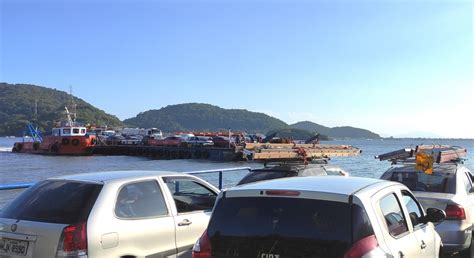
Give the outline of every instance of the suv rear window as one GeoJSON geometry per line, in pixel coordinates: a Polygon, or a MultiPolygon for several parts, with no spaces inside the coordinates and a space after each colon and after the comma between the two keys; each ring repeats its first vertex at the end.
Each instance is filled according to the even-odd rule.
{"type": "Polygon", "coordinates": [[[65,224],[72,224],[86,221],[101,189],[103,185],[89,183],[51,180],[47,180],[36,184],[26,190],[8,205],[5,208],[0,214],[1,217],[8,218],[43,222],[65,224]]]}
{"type": "MultiPolygon", "coordinates": [[[[352,235],[351,205],[346,203],[308,199],[284,198],[247,197],[225,198],[219,200],[214,210],[208,229],[212,250],[213,257],[272,257],[262,255],[267,254],[282,258],[315,257],[343,257],[346,251],[350,248],[353,237],[361,237],[352,235]]],[[[357,229],[363,231],[362,235],[371,234],[363,228],[367,225],[363,220],[358,222],[357,229]]]]}

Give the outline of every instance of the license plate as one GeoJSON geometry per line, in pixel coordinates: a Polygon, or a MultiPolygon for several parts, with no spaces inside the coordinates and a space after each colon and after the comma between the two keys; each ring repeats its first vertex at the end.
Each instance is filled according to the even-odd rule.
{"type": "Polygon", "coordinates": [[[4,238],[0,240],[0,255],[2,252],[4,253],[17,255],[24,256],[27,254],[28,246],[28,242],[26,241],[22,241],[4,238]]]}

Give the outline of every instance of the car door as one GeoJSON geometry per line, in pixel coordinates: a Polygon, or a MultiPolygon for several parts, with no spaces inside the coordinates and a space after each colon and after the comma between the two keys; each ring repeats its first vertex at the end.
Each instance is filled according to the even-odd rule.
{"type": "Polygon", "coordinates": [[[408,221],[409,227],[411,227],[421,249],[421,257],[433,257],[437,255],[438,248],[436,246],[436,233],[433,224],[430,222],[426,223],[422,223],[421,219],[424,215],[423,211],[420,204],[410,192],[403,190],[401,191],[402,197],[402,206],[406,211],[405,215],[409,218],[408,221]]]}
{"type": "Polygon", "coordinates": [[[215,200],[217,196],[217,192],[208,187],[203,183],[190,177],[171,176],[173,177],[163,177],[163,180],[167,187],[173,199],[175,206],[174,214],[176,229],[176,241],[179,257],[191,257],[191,250],[195,242],[202,234],[207,227],[215,200]]]}
{"type": "Polygon", "coordinates": [[[389,249],[394,258],[398,258],[421,257],[421,249],[418,244],[415,236],[408,226],[407,220],[401,207],[401,203],[396,192],[398,188],[391,187],[375,194],[372,198],[372,204],[376,211],[377,215],[377,222],[380,227],[383,240],[385,244],[384,247],[389,249]]]}
{"type": "Polygon", "coordinates": [[[97,254],[90,257],[119,257],[129,255],[139,257],[175,257],[176,253],[175,232],[175,227],[174,220],[167,206],[161,189],[156,179],[143,180],[125,183],[118,188],[118,192],[113,210],[114,217],[101,218],[95,222],[96,228],[101,228],[100,235],[100,248],[96,248],[97,254]]]}

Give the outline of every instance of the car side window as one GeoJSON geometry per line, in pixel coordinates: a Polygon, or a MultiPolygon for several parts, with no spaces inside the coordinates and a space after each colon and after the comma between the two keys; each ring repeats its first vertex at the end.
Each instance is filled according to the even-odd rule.
{"type": "Polygon", "coordinates": [[[464,185],[465,187],[466,193],[468,193],[468,195],[472,187],[471,181],[468,175],[469,174],[464,173],[463,177],[462,175],[464,185]]]}
{"type": "Polygon", "coordinates": [[[115,213],[118,218],[132,219],[135,218],[147,218],[167,215],[168,211],[166,205],[163,195],[156,181],[152,180],[149,181],[137,182],[124,185],[120,190],[117,199],[115,207],[115,213]]]}
{"type": "Polygon", "coordinates": [[[419,225],[422,225],[421,219],[423,215],[422,209],[421,208],[419,204],[415,199],[410,193],[406,191],[402,191],[403,201],[403,202],[407,208],[410,220],[414,228],[419,225]]]}
{"type": "Polygon", "coordinates": [[[407,223],[402,212],[398,199],[394,194],[390,194],[381,199],[379,203],[382,212],[385,219],[386,224],[390,234],[394,237],[396,237],[408,231],[407,223]]]}
{"type": "Polygon", "coordinates": [[[174,177],[165,177],[163,179],[167,186],[173,196],[178,213],[182,213],[198,211],[203,211],[212,210],[217,196],[217,194],[213,191],[201,184],[193,180],[188,178],[174,177]]]}

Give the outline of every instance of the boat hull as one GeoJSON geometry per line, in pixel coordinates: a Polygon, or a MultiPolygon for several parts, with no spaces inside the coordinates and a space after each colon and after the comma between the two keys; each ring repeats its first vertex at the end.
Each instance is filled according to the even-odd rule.
{"type": "Polygon", "coordinates": [[[43,142],[19,142],[15,143],[12,149],[12,152],[23,153],[37,154],[52,155],[91,155],[96,142],[96,137],[93,135],[87,135],[85,136],[48,136],[44,137],[43,142]]]}

